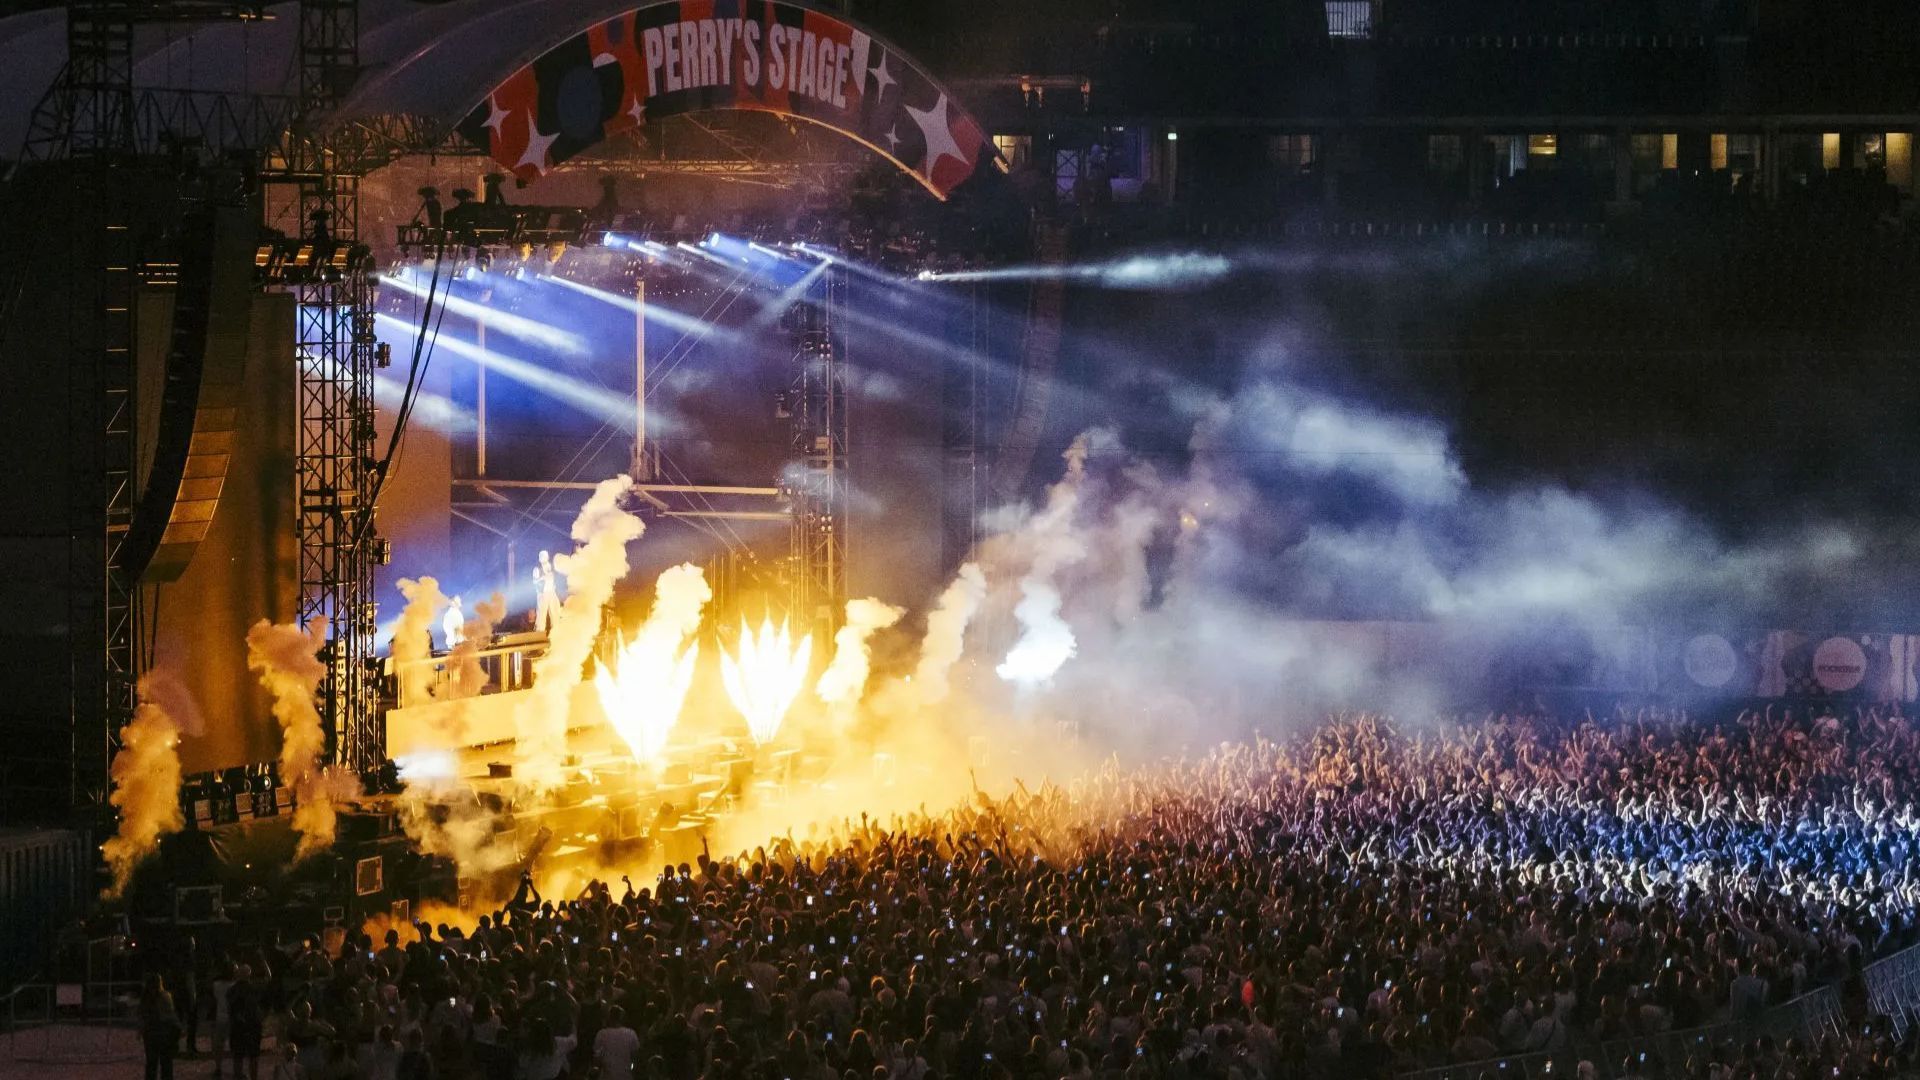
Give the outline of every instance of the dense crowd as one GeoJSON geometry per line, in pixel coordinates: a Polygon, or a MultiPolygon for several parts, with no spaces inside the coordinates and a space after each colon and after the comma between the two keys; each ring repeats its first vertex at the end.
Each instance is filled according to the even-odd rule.
{"type": "Polygon", "coordinates": [[[1202,759],[1097,775],[927,816],[843,822],[828,835],[678,867],[644,886],[595,884],[575,899],[542,899],[530,886],[471,930],[421,926],[324,955],[314,944],[209,962],[221,977],[184,1010],[156,982],[146,1005],[158,1039],[187,1012],[209,1011],[237,1072],[259,1052],[263,1027],[279,1034],[259,1068],[286,1080],[642,1077],[1369,1077],[1529,1051],[1563,1051],[1597,1076],[1642,1071],[1733,1078],[1873,1077],[1912,1074],[1920,1054],[1866,1014],[1861,967],[1917,937],[1920,735],[1899,715],[1806,716],[1751,711],[1716,723],[1652,713],[1561,721],[1525,716],[1405,727],[1374,717],[1343,717],[1285,740],[1223,746],[1202,759]],[[1707,1045],[1686,1062],[1605,1060],[1620,1039],[1760,1017],[1770,1008],[1828,983],[1842,988],[1849,1034],[1811,1041],[1785,1033],[1707,1045]]]}

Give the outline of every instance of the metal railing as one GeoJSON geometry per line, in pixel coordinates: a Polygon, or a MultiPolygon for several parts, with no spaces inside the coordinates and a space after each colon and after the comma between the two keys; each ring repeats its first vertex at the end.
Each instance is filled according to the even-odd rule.
{"type": "Polygon", "coordinates": [[[1887,1017],[1891,1023],[1896,1037],[1904,1038],[1909,1025],[1920,1016],[1920,944],[1890,955],[1866,967],[1863,972],[1869,1005],[1873,1013],[1887,1017]]]}
{"type": "Polygon", "coordinates": [[[6,994],[0,1017],[5,1029],[0,1039],[9,1058],[19,1061],[62,1064],[107,1063],[139,1059],[143,1051],[137,1018],[140,983],[130,980],[112,980],[82,983],[28,983],[6,994]]]}
{"type": "MultiPolygon", "coordinates": [[[[1574,1076],[1581,1061],[1592,1063],[1599,1077],[1616,1080],[1631,1076],[1649,1080],[1695,1074],[1689,1063],[1725,1044],[1738,1044],[1769,1035],[1777,1041],[1793,1038],[1811,1040],[1842,1034],[1848,1024],[1839,986],[1826,985],[1769,1009],[1756,1019],[1728,1021],[1681,1030],[1578,1045],[1562,1051],[1514,1054],[1471,1062],[1427,1068],[1399,1074],[1400,1080],[1477,1080],[1481,1077],[1543,1079],[1574,1076]]],[[[1871,1013],[1889,1018],[1896,1036],[1904,1036],[1907,1026],[1920,1018],[1920,944],[1900,950],[1862,969],[1871,1013]]]]}

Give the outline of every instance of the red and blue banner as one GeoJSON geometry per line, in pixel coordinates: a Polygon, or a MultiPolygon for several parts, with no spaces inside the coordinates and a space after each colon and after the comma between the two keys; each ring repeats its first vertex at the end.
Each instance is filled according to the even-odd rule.
{"type": "Polygon", "coordinates": [[[781,0],[668,0],[637,8],[588,28],[516,71],[465,117],[457,130],[522,180],[532,180],[598,142],[667,116],[714,110],[765,111],[815,122],[853,138],[889,159],[942,199],[973,174],[982,154],[992,152],[984,131],[936,80],[897,49],[840,18],[781,0]]]}

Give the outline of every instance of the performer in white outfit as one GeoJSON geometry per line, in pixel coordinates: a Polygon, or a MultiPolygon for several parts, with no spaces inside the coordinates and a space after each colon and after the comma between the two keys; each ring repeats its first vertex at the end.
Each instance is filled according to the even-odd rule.
{"type": "Polygon", "coordinates": [[[451,650],[464,642],[464,630],[465,618],[462,608],[461,596],[453,596],[441,622],[447,650],[451,650]]]}
{"type": "Polygon", "coordinates": [[[537,590],[536,631],[548,632],[561,604],[557,591],[556,573],[549,552],[544,550],[539,553],[539,563],[533,572],[537,590]]]}

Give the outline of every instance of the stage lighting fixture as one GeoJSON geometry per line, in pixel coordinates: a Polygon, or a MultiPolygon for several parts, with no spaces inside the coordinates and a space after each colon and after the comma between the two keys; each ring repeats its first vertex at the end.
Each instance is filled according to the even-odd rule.
{"type": "Polygon", "coordinates": [[[380,342],[376,344],[374,356],[377,368],[384,369],[391,366],[391,346],[385,342],[380,342]]]}

